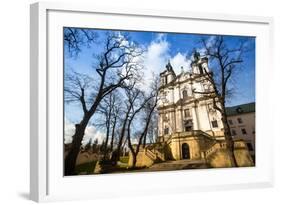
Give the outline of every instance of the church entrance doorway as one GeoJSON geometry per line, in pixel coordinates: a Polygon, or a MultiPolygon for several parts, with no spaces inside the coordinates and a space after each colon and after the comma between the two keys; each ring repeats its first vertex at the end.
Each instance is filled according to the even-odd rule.
{"type": "Polygon", "coordinates": [[[187,143],[183,143],[182,146],[182,158],[185,159],[190,159],[190,155],[189,146],[187,143]]]}

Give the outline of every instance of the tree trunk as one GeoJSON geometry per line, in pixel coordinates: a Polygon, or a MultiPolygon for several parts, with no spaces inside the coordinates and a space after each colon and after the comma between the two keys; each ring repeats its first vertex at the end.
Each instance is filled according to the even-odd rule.
{"type": "Polygon", "coordinates": [[[238,166],[237,163],[234,153],[234,144],[233,140],[231,136],[231,131],[229,125],[227,121],[227,117],[225,109],[225,107],[222,108],[223,111],[222,116],[222,120],[224,128],[224,133],[226,141],[227,147],[228,150],[231,158],[232,158],[232,162],[233,166],[237,167],[238,166]]]}
{"type": "Polygon", "coordinates": [[[143,142],[143,148],[145,148],[146,144],[147,130],[146,131],[144,135],[143,142]]]}
{"type": "Polygon", "coordinates": [[[137,158],[137,154],[133,154],[132,152],[133,159],[132,166],[134,169],[136,166],[137,159],[135,158],[137,158]]]}
{"type": "Polygon", "coordinates": [[[83,139],[85,129],[88,122],[87,121],[83,121],[79,124],[76,124],[75,134],[73,136],[73,140],[71,148],[68,154],[65,159],[64,170],[65,176],[73,175],[77,174],[75,172],[76,160],[81,148],[81,143],[83,139]]]}
{"type": "MultiPolygon", "coordinates": [[[[131,142],[130,130],[131,126],[131,125],[133,118],[131,118],[128,123],[127,137],[128,141],[128,146],[132,155],[133,159],[132,166],[133,169],[135,167],[137,159],[136,159],[138,154],[139,148],[139,147],[141,143],[139,143],[138,144],[136,148],[136,149],[135,151],[131,142]]],[[[139,142],[143,141],[142,140],[142,135],[139,140],[139,142]]]]}
{"type": "Polygon", "coordinates": [[[104,154],[103,159],[106,159],[107,151],[108,151],[107,147],[109,139],[110,124],[109,119],[106,123],[106,130],[107,128],[106,135],[106,139],[104,145],[104,150],[103,148],[104,154]]]}
{"type": "Polygon", "coordinates": [[[79,153],[82,141],[84,136],[85,130],[88,124],[90,119],[94,114],[100,101],[101,100],[96,100],[91,110],[84,114],[83,119],[79,124],[76,124],[75,129],[75,134],[71,137],[73,138],[72,145],[72,146],[68,154],[65,159],[64,172],[66,176],[71,175],[75,175],[75,172],[76,160],[79,153]]]}
{"type": "Polygon", "coordinates": [[[123,124],[120,136],[119,142],[117,147],[116,154],[114,161],[117,162],[120,158],[120,153],[124,137],[126,129],[127,121],[128,120],[130,111],[132,107],[130,106],[126,114],[123,124]]]}
{"type": "Polygon", "coordinates": [[[114,123],[113,124],[111,138],[110,151],[112,152],[113,151],[114,137],[115,133],[115,129],[117,118],[115,115],[114,119],[114,123]]]}

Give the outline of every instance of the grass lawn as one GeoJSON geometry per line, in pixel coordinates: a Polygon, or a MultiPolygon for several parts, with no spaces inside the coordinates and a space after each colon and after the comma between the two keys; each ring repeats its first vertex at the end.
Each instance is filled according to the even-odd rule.
{"type": "Polygon", "coordinates": [[[124,157],[120,157],[120,162],[123,163],[128,163],[129,159],[129,156],[122,156],[124,157]]]}
{"type": "Polygon", "coordinates": [[[75,168],[75,172],[78,174],[93,174],[94,169],[97,162],[98,161],[94,161],[90,162],[78,165],[75,168]]]}
{"type": "MultiPolygon", "coordinates": [[[[76,174],[80,175],[84,175],[93,174],[97,161],[91,161],[93,162],[89,162],[81,164],[76,166],[75,169],[76,174]]],[[[112,170],[107,173],[115,173],[115,172],[119,173],[131,171],[142,169],[144,168],[128,168],[128,166],[129,156],[123,156],[119,158],[121,163],[112,170]]]]}

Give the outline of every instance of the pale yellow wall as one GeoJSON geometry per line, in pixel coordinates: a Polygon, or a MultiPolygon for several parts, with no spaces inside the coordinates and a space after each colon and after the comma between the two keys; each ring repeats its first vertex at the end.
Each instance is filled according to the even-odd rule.
{"type": "Polygon", "coordinates": [[[250,112],[252,113],[238,114],[240,115],[230,116],[229,115],[228,120],[232,120],[233,124],[234,125],[230,125],[231,130],[235,130],[237,134],[238,135],[234,136],[233,135],[234,139],[244,139],[245,141],[249,141],[251,142],[254,149],[255,149],[255,133],[252,132],[255,132],[255,112],[250,112]],[[247,132],[247,134],[242,134],[241,128],[245,128],[247,132]],[[239,124],[237,120],[237,118],[241,118],[243,122],[244,123],[239,124]]]}
{"type": "Polygon", "coordinates": [[[97,161],[98,159],[98,155],[94,153],[84,152],[80,152],[77,157],[76,164],[77,165],[78,165],[94,161],[97,161]]]}
{"type": "Polygon", "coordinates": [[[173,157],[175,160],[179,160],[182,159],[182,144],[187,143],[189,147],[190,155],[190,159],[200,159],[201,157],[201,153],[200,148],[199,141],[196,140],[192,137],[188,137],[190,138],[182,139],[172,139],[170,144],[168,145],[170,146],[173,157]]]}
{"type": "MultiPolygon", "coordinates": [[[[155,162],[152,159],[145,155],[145,154],[144,150],[140,150],[137,156],[136,167],[149,167],[155,162]]],[[[131,153],[130,151],[129,157],[128,166],[131,167],[133,163],[133,158],[131,153]]]]}
{"type": "MultiPolygon", "coordinates": [[[[245,167],[254,166],[254,164],[246,145],[244,141],[236,141],[235,144],[235,148],[234,153],[235,157],[238,167],[245,167]]],[[[231,159],[226,149],[221,149],[216,152],[206,159],[210,163],[211,167],[219,168],[220,167],[232,167],[231,159]]]]}

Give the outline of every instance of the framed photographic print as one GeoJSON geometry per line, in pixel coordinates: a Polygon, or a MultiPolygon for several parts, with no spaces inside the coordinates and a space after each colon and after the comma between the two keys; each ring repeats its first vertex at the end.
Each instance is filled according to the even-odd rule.
{"type": "Polygon", "coordinates": [[[270,113],[265,110],[272,105],[267,100],[271,94],[269,82],[264,84],[271,75],[272,19],[267,17],[257,17],[194,13],[190,12],[100,8],[90,5],[81,5],[49,3],[36,3],[31,6],[31,193],[31,199],[37,201],[64,200],[178,192],[197,191],[216,189],[262,187],[271,186],[273,181],[272,146],[273,134],[270,134],[270,120],[263,122],[264,117],[271,119],[270,113]]]}

